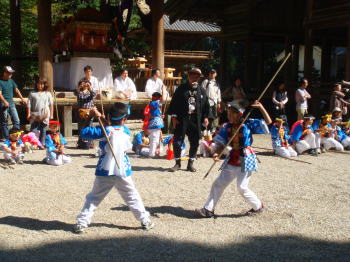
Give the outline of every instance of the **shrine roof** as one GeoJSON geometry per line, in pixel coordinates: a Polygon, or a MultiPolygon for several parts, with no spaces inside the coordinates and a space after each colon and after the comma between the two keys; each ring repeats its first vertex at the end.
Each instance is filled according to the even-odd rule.
{"type": "Polygon", "coordinates": [[[185,20],[177,20],[173,23],[170,23],[170,21],[169,16],[165,15],[164,16],[164,29],[167,31],[171,31],[192,32],[207,32],[218,33],[222,30],[221,29],[218,25],[209,23],[200,22],[185,20]]]}

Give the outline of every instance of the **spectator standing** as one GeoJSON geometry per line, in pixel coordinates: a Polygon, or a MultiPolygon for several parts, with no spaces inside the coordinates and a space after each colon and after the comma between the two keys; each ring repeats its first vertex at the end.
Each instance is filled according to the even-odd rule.
{"type": "Polygon", "coordinates": [[[159,69],[153,69],[151,72],[152,77],[148,79],[146,83],[145,90],[146,94],[148,98],[152,98],[152,94],[156,92],[162,94],[162,100],[164,101],[169,95],[163,82],[160,78],[161,74],[159,69]]]}
{"type": "Polygon", "coordinates": [[[274,91],[273,93],[272,100],[274,104],[274,111],[275,115],[274,116],[275,118],[280,116],[282,115],[286,116],[286,105],[288,101],[288,97],[286,87],[284,83],[280,83],[274,91]]]}
{"type": "Polygon", "coordinates": [[[35,133],[35,134],[43,145],[45,144],[46,133],[48,128],[49,120],[53,118],[53,99],[51,93],[47,91],[48,87],[48,84],[46,80],[38,77],[35,82],[35,91],[31,92],[28,97],[27,110],[27,119],[31,124],[30,130],[35,133]]]}
{"type": "Polygon", "coordinates": [[[216,82],[217,73],[215,69],[211,69],[209,73],[209,77],[202,82],[202,87],[206,92],[208,99],[210,107],[210,109],[212,117],[209,122],[209,129],[213,131],[213,133],[218,125],[218,112],[220,111],[221,107],[221,93],[219,85],[217,81],[216,82]]]}
{"type": "Polygon", "coordinates": [[[121,72],[120,76],[115,79],[114,82],[114,90],[116,93],[116,97],[119,98],[126,99],[130,99],[132,100],[137,98],[137,94],[136,87],[134,83],[131,78],[128,77],[128,70],[124,69],[121,72]]]}
{"type": "Polygon", "coordinates": [[[345,93],[342,92],[342,88],[340,83],[336,83],[331,94],[330,101],[330,111],[333,112],[335,108],[340,108],[342,112],[343,116],[347,114],[347,108],[350,104],[349,102],[345,101],[345,93]]]}
{"type": "Polygon", "coordinates": [[[297,116],[297,120],[301,120],[305,117],[303,116],[308,113],[308,102],[307,100],[311,98],[311,95],[307,92],[306,88],[308,87],[308,80],[306,79],[302,79],[300,83],[299,87],[296,91],[295,96],[296,106],[297,116]]]}
{"type": "Polygon", "coordinates": [[[10,115],[12,120],[13,126],[15,128],[20,128],[20,120],[18,116],[17,110],[13,98],[15,92],[21,100],[23,104],[27,104],[23,97],[16,84],[12,78],[12,76],[15,71],[11,66],[5,66],[2,79],[0,81],[0,124],[3,138],[8,138],[9,134],[7,123],[8,116],[10,115]]]}
{"type": "Polygon", "coordinates": [[[202,124],[206,127],[209,123],[208,119],[210,116],[210,111],[208,99],[204,89],[197,83],[201,75],[201,70],[197,68],[192,68],[188,73],[188,82],[179,86],[176,90],[169,105],[168,114],[172,116],[172,122],[175,130],[174,133],[174,141],[173,145],[176,164],[168,171],[175,172],[181,168],[181,147],[187,134],[190,143],[189,156],[189,161],[186,169],[191,172],[196,172],[196,170],[193,166],[193,163],[196,157],[197,150],[199,146],[199,140],[201,136],[201,128],[202,124]]]}

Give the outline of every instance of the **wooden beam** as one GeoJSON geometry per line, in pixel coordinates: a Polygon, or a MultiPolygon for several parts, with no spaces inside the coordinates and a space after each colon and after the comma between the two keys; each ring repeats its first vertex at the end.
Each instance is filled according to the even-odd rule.
{"type": "Polygon", "coordinates": [[[51,47],[51,0],[38,0],[38,6],[37,4],[38,12],[38,49],[39,65],[39,69],[40,77],[46,78],[48,82],[49,90],[52,90],[53,86],[53,64],[52,66],[53,53],[51,47]]]}
{"type": "Polygon", "coordinates": [[[326,37],[324,37],[322,41],[322,45],[321,62],[321,84],[330,80],[331,62],[331,44],[328,38],[326,37]]]}
{"type": "Polygon", "coordinates": [[[347,25],[347,51],[346,68],[346,77],[347,81],[350,81],[350,20],[349,23],[347,25]]]}
{"type": "Polygon", "coordinates": [[[21,46],[22,40],[21,24],[20,5],[20,0],[10,0],[10,14],[11,36],[11,47],[10,51],[11,57],[12,62],[11,60],[12,65],[16,71],[14,75],[14,79],[20,87],[22,85],[23,81],[22,73],[21,58],[23,54],[22,49],[22,44],[21,46]]]}
{"type": "Polygon", "coordinates": [[[164,76],[164,22],[163,18],[164,12],[164,1],[162,0],[152,0],[151,10],[152,14],[152,66],[153,68],[157,68],[161,71],[162,79],[164,76]]]}

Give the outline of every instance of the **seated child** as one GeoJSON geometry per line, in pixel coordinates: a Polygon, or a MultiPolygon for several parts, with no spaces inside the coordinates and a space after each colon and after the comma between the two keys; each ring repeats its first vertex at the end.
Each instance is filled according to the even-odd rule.
{"type": "Polygon", "coordinates": [[[317,155],[319,150],[320,153],[320,138],[316,136],[313,132],[312,125],[314,118],[313,116],[309,114],[305,114],[303,120],[300,120],[296,122],[293,126],[291,130],[291,138],[293,147],[295,148],[298,154],[302,154],[304,152],[308,151],[309,153],[313,155],[317,155]]]}
{"type": "MultiPolygon", "coordinates": [[[[22,139],[21,139],[24,144],[24,152],[32,153],[32,150],[37,149],[44,149],[44,147],[40,141],[39,139],[34,132],[26,132],[22,137],[22,139]]],[[[46,131],[45,132],[46,134],[46,131]]]]}
{"type": "MultiPolygon", "coordinates": [[[[152,94],[152,99],[145,109],[144,112],[145,117],[145,121],[143,129],[144,130],[148,129],[149,131],[149,138],[150,142],[149,151],[149,156],[151,157],[155,157],[157,150],[160,146],[161,138],[161,130],[164,126],[163,118],[161,110],[162,105],[160,101],[162,97],[160,93],[156,92],[152,94]]],[[[160,153],[159,151],[158,154],[160,153]]]]}
{"type": "Polygon", "coordinates": [[[57,166],[72,162],[71,161],[71,157],[65,154],[65,147],[64,147],[67,143],[65,139],[59,131],[60,122],[56,121],[50,121],[49,124],[49,129],[46,136],[45,143],[45,147],[47,148],[47,152],[45,160],[46,163],[50,165],[55,165],[57,166]]]}
{"type": "Polygon", "coordinates": [[[315,121],[312,126],[312,128],[314,131],[316,135],[320,137],[320,142],[323,147],[321,152],[325,152],[325,150],[328,150],[332,148],[337,148],[337,150],[343,150],[343,146],[330,134],[332,134],[332,130],[331,123],[330,125],[332,115],[331,114],[327,114],[323,116],[322,115],[321,120],[319,120],[315,121]]]}
{"type": "Polygon", "coordinates": [[[332,131],[331,136],[339,143],[341,143],[341,146],[339,145],[334,149],[339,150],[343,151],[342,150],[342,147],[347,150],[350,150],[350,137],[347,135],[345,133],[341,128],[339,125],[340,123],[339,118],[337,118],[331,120],[332,131]],[[337,148],[338,146],[338,149],[337,148]]]}
{"type": "MultiPolygon", "coordinates": [[[[132,172],[129,158],[126,153],[132,146],[130,140],[130,131],[125,125],[127,117],[130,113],[130,109],[123,103],[117,102],[112,107],[107,117],[111,124],[105,127],[112,149],[109,147],[101,127],[86,127],[82,129],[80,136],[84,139],[102,139],[99,143],[102,153],[98,161],[95,173],[96,177],[91,192],[87,194],[85,203],[81,211],[76,220],[76,224],[72,230],[76,233],[82,233],[90,224],[95,210],[112,188],[116,188],[119,193],[137,220],[140,221],[143,229],[148,230],[154,227],[154,223],[150,219],[150,215],[145,208],[142,200],[135,186],[131,177],[132,172]],[[116,162],[112,152],[114,152],[117,163],[116,162]]],[[[101,113],[94,107],[93,112],[96,117],[101,117],[101,113]]]]}
{"type": "MultiPolygon", "coordinates": [[[[166,144],[168,147],[166,153],[167,151],[166,159],[168,160],[172,160],[174,159],[174,155],[173,146],[174,136],[172,135],[163,139],[162,143],[165,147],[166,144]]],[[[181,146],[181,158],[185,157],[186,151],[186,145],[184,141],[183,144],[181,146]]]]}
{"type": "Polygon", "coordinates": [[[21,139],[21,138],[23,131],[17,128],[13,128],[9,130],[9,138],[3,142],[2,148],[4,152],[4,157],[9,163],[10,164],[14,164],[18,163],[19,164],[23,164],[24,155],[23,153],[23,149],[24,145],[21,139]]]}
{"type": "Polygon", "coordinates": [[[204,132],[203,138],[200,143],[199,148],[199,154],[203,156],[204,157],[210,157],[217,151],[216,146],[216,144],[213,139],[220,129],[222,127],[218,126],[213,134],[209,133],[211,132],[206,130],[204,132]]]}
{"type": "Polygon", "coordinates": [[[276,118],[275,123],[272,125],[271,130],[272,146],[276,155],[278,155],[282,157],[293,157],[298,156],[296,152],[292,147],[289,142],[290,137],[289,136],[287,130],[289,129],[284,127],[285,120],[281,117],[279,117],[279,118],[276,118]]]}
{"type": "Polygon", "coordinates": [[[132,149],[136,154],[144,156],[149,156],[149,151],[150,153],[149,146],[150,142],[149,141],[149,131],[148,129],[138,133],[134,136],[132,149]]]}

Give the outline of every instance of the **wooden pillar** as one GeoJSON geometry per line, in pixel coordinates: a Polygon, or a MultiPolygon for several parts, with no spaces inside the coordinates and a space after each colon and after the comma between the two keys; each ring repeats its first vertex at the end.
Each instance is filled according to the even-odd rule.
{"type": "Polygon", "coordinates": [[[152,10],[151,8],[152,16],[152,67],[155,68],[159,68],[161,73],[163,79],[164,73],[164,23],[163,19],[164,11],[164,1],[162,0],[152,0],[152,10]]]}
{"type": "Polygon", "coordinates": [[[263,87],[264,83],[264,44],[263,42],[259,42],[257,46],[257,77],[256,86],[260,91],[263,87]]]}
{"type": "Polygon", "coordinates": [[[40,77],[46,78],[49,86],[49,90],[52,90],[53,86],[53,64],[52,66],[53,53],[51,47],[51,0],[38,0],[38,6],[37,4],[38,12],[38,47],[39,65],[39,69],[40,77]]]}
{"type": "Polygon", "coordinates": [[[321,64],[321,86],[325,85],[326,84],[327,85],[330,80],[331,60],[331,45],[330,41],[326,38],[325,37],[322,41],[322,45],[321,64]]]}
{"type": "Polygon", "coordinates": [[[11,36],[11,47],[10,51],[11,57],[11,61],[12,65],[16,71],[14,75],[14,79],[17,83],[21,87],[23,82],[22,72],[23,72],[21,64],[21,58],[23,54],[22,49],[22,38],[21,25],[20,4],[20,0],[10,0],[10,14],[11,36]]]}
{"type": "Polygon", "coordinates": [[[252,56],[252,43],[251,39],[249,39],[245,41],[244,46],[244,78],[243,87],[245,92],[247,93],[251,92],[252,86],[251,71],[252,62],[251,64],[252,56]]]}
{"type": "Polygon", "coordinates": [[[346,80],[349,81],[350,81],[350,20],[347,26],[348,27],[347,38],[347,51],[346,68],[346,80]]]}
{"type": "Polygon", "coordinates": [[[299,50],[300,46],[298,45],[293,45],[292,52],[292,81],[295,83],[297,83],[299,79],[299,74],[298,76],[299,70],[299,50]]]}
{"type": "MultiPolygon", "coordinates": [[[[284,82],[287,88],[291,86],[292,85],[293,71],[292,59],[289,59],[286,63],[285,67],[284,68],[284,82]]],[[[293,48],[291,38],[288,36],[286,36],[285,39],[285,54],[287,55],[293,51],[292,48],[293,48]]]]}
{"type": "Polygon", "coordinates": [[[221,39],[220,42],[220,62],[219,77],[222,89],[228,87],[230,83],[229,82],[227,68],[227,49],[228,41],[224,39],[221,39]]]}

